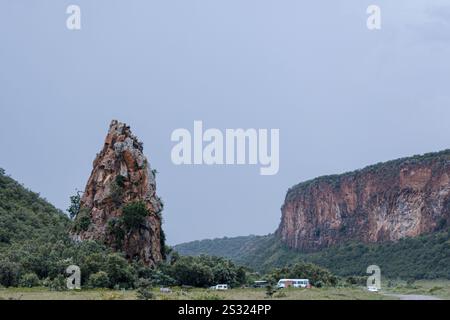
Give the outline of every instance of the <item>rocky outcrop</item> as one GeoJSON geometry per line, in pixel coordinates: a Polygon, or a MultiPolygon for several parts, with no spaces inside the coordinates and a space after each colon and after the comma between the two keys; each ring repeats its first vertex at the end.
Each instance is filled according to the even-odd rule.
{"type": "Polygon", "coordinates": [[[75,226],[72,232],[75,239],[82,240],[90,239],[101,241],[116,250],[124,252],[128,260],[139,259],[147,265],[154,265],[163,259],[162,254],[164,236],[161,227],[161,219],[162,203],[156,194],[155,175],[143,153],[143,145],[131,132],[128,126],[113,119],[110,126],[103,148],[96,158],[93,163],[93,169],[80,202],[81,209],[75,221],[75,226]],[[128,206],[130,213],[128,220],[124,220],[124,209],[128,206]],[[139,219],[136,225],[132,226],[127,221],[135,221],[139,219]],[[138,217],[141,212],[146,212],[142,218],[138,217]]]}
{"type": "Polygon", "coordinates": [[[281,222],[276,233],[288,247],[309,251],[348,241],[359,241],[367,243],[401,239],[434,231],[450,225],[450,149],[446,151],[396,160],[368,167],[361,170],[341,175],[321,177],[295,186],[289,190],[282,208],[281,222]]]}

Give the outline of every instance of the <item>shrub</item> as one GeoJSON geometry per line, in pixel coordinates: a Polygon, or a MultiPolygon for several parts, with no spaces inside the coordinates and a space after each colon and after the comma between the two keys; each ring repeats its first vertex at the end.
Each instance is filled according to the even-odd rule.
{"type": "Polygon", "coordinates": [[[192,259],[189,259],[192,257],[181,257],[173,266],[172,271],[172,275],[177,281],[179,285],[186,285],[198,287],[206,287],[212,285],[214,280],[212,271],[210,267],[192,259]]]}
{"type": "Polygon", "coordinates": [[[266,298],[272,298],[275,293],[277,292],[277,288],[276,288],[272,285],[267,285],[266,288],[266,298]]]}
{"type": "Polygon", "coordinates": [[[34,273],[26,273],[20,278],[19,285],[22,287],[29,287],[27,288],[35,287],[40,285],[40,282],[38,276],[34,273]]]}
{"type": "Polygon", "coordinates": [[[125,205],[122,210],[123,211],[122,218],[123,223],[127,230],[138,229],[145,220],[149,213],[145,203],[142,201],[136,201],[125,205]]]}
{"type": "Polygon", "coordinates": [[[82,208],[75,219],[73,229],[77,232],[82,231],[86,231],[89,227],[91,223],[91,218],[90,213],[86,208],[82,208]]]}
{"type": "Polygon", "coordinates": [[[125,229],[124,231],[122,224],[122,220],[119,218],[114,218],[116,217],[109,219],[107,225],[107,232],[114,237],[114,240],[116,247],[120,248],[122,245],[125,235],[125,229]]]}
{"type": "Polygon", "coordinates": [[[49,289],[55,291],[63,291],[67,289],[67,281],[65,277],[62,275],[60,274],[58,275],[48,283],[49,289]]]}
{"type": "Polygon", "coordinates": [[[135,282],[136,276],[136,272],[124,257],[117,253],[112,253],[107,255],[104,271],[108,274],[111,285],[116,286],[120,288],[133,288],[135,282]]]}
{"type": "Polygon", "coordinates": [[[140,300],[150,300],[155,298],[155,296],[151,289],[152,288],[147,288],[141,287],[137,289],[137,298],[140,300]]]}
{"type": "Polygon", "coordinates": [[[100,272],[94,273],[89,276],[88,285],[93,288],[109,288],[110,286],[110,281],[109,277],[107,273],[103,271],[98,271],[100,272]]]}
{"type": "Polygon", "coordinates": [[[140,300],[147,300],[154,299],[155,297],[154,293],[152,291],[152,284],[151,280],[147,279],[142,279],[142,278],[138,280],[136,285],[138,289],[137,290],[137,298],[140,300]]]}
{"type": "Polygon", "coordinates": [[[115,181],[111,183],[110,188],[110,196],[116,206],[120,206],[122,203],[124,189],[123,189],[125,177],[119,175],[119,176],[116,177],[115,181]]]}

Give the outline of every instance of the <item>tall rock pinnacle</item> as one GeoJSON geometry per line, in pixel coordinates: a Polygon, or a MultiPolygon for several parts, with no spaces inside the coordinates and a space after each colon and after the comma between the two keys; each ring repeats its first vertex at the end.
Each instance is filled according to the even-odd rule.
{"type": "Polygon", "coordinates": [[[72,232],[73,236],[79,240],[98,240],[118,251],[123,251],[129,260],[137,259],[142,261],[147,265],[154,265],[163,259],[164,236],[161,227],[161,219],[162,203],[156,193],[155,175],[143,153],[143,145],[131,132],[129,126],[113,119],[102,150],[96,157],[93,163],[93,168],[80,203],[80,211],[75,220],[75,224],[72,232]]]}

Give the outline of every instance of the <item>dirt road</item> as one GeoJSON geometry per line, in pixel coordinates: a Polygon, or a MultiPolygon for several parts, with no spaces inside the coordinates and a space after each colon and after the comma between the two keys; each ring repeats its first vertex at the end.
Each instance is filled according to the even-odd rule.
{"type": "Polygon", "coordinates": [[[402,294],[384,294],[387,296],[395,297],[400,299],[401,300],[443,300],[439,298],[434,296],[424,295],[408,294],[410,295],[402,294]]]}

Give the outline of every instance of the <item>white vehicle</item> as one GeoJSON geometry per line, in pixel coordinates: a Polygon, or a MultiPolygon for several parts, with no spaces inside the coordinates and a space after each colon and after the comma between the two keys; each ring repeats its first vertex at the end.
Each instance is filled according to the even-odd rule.
{"type": "Polygon", "coordinates": [[[309,279],[280,279],[278,282],[278,288],[286,288],[290,287],[299,288],[309,288],[310,286],[309,279]]]}
{"type": "Polygon", "coordinates": [[[375,286],[369,286],[367,287],[368,291],[373,292],[378,292],[378,288],[375,286]]]}
{"type": "Polygon", "coordinates": [[[229,288],[227,284],[219,284],[215,286],[214,289],[217,290],[228,290],[229,288]]]}

